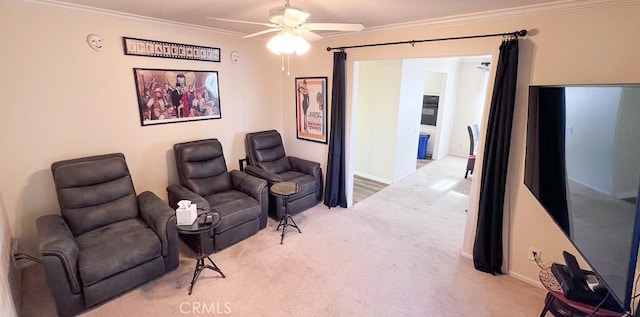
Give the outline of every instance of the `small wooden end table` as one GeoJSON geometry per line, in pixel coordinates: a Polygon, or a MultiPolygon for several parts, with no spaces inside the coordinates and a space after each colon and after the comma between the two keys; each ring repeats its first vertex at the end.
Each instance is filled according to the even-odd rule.
{"type": "Polygon", "coordinates": [[[293,182],[281,182],[275,184],[271,186],[270,190],[273,195],[279,197],[283,197],[283,208],[284,214],[280,221],[276,231],[282,226],[281,242],[282,245],[285,235],[285,231],[288,226],[295,227],[300,234],[301,231],[290,214],[288,212],[287,205],[289,197],[301,191],[301,187],[300,184],[293,182]]]}
{"type": "MultiPolygon", "coordinates": [[[[198,278],[204,269],[210,269],[220,274],[223,278],[227,278],[224,274],[212,260],[210,257],[212,248],[206,248],[202,246],[203,239],[199,236],[203,234],[208,236],[208,232],[218,226],[221,220],[220,215],[217,213],[210,213],[213,218],[210,224],[199,223],[200,217],[204,215],[200,215],[198,219],[191,225],[177,225],[176,228],[180,238],[197,254],[197,261],[189,290],[189,295],[191,295],[194,286],[198,278]],[[211,265],[205,264],[204,258],[208,259],[211,265]]],[[[209,241],[209,239],[204,239],[204,241],[209,241]]]]}

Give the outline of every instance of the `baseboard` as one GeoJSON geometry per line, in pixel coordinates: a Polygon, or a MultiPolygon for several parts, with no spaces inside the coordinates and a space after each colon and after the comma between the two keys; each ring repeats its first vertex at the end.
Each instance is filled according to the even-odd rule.
{"type": "Polygon", "coordinates": [[[622,199],[633,198],[637,197],[637,192],[635,191],[630,191],[626,192],[620,193],[614,195],[615,198],[618,199],[622,199]]]}
{"type": "Polygon", "coordinates": [[[7,279],[9,286],[11,290],[11,297],[13,301],[13,305],[17,316],[21,316],[22,296],[21,298],[22,284],[22,272],[15,260],[14,255],[18,249],[18,239],[11,239],[9,246],[9,250],[3,252],[9,252],[9,260],[7,274],[7,279]]]}
{"type": "Polygon", "coordinates": [[[354,171],[354,175],[355,175],[372,180],[385,184],[389,185],[393,182],[388,181],[390,180],[385,179],[375,176],[365,173],[357,171],[354,171]]]}
{"type": "Polygon", "coordinates": [[[568,180],[579,184],[597,192],[607,196],[609,197],[613,197],[612,193],[604,191],[604,190],[597,188],[583,182],[576,180],[572,178],[568,178],[570,179],[568,180]]]}
{"type": "Polygon", "coordinates": [[[451,153],[451,152],[447,155],[452,156],[464,158],[468,158],[469,156],[469,154],[455,153],[451,153]]]}
{"type": "MultiPolygon", "coordinates": [[[[534,280],[530,278],[520,274],[509,270],[508,275],[509,275],[528,284],[541,288],[544,288],[540,281],[538,280],[534,280]]],[[[469,253],[461,251],[461,255],[465,258],[472,260],[473,256],[469,253]]]]}
{"type": "Polygon", "coordinates": [[[463,251],[461,251],[461,255],[466,258],[472,260],[473,258],[471,254],[463,251]]]}
{"type": "Polygon", "coordinates": [[[535,286],[539,288],[544,288],[540,281],[539,280],[535,280],[515,272],[511,271],[509,271],[508,274],[509,275],[528,284],[535,286]]]}

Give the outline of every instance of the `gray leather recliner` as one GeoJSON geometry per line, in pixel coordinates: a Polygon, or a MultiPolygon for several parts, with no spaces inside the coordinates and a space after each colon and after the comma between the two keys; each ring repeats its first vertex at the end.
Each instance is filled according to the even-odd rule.
{"type": "Polygon", "coordinates": [[[62,215],[45,215],[36,220],[40,253],[47,281],[55,301],[58,314],[62,316],[71,316],[162,275],[178,266],[179,258],[175,211],[149,190],[137,195],[123,154],[116,153],[55,162],[51,167],[62,215]]]}
{"type": "Polygon", "coordinates": [[[170,205],[177,208],[177,202],[181,200],[189,200],[197,205],[198,213],[216,211],[220,214],[221,222],[209,235],[214,251],[221,250],[255,234],[267,226],[268,194],[267,182],[237,170],[228,172],[221,143],[215,138],[181,143],[174,145],[174,152],[178,175],[179,183],[167,187],[168,196],[170,205]]]}
{"type": "MultiPolygon", "coordinates": [[[[287,204],[287,210],[289,214],[295,214],[314,206],[322,199],[323,188],[322,171],[319,163],[291,156],[286,156],[281,136],[276,130],[269,130],[246,134],[245,142],[248,164],[245,168],[245,173],[268,180],[269,186],[279,182],[288,181],[299,183],[302,188],[300,192],[289,197],[287,204]]],[[[279,221],[284,215],[284,198],[270,195],[269,215],[279,221]]]]}

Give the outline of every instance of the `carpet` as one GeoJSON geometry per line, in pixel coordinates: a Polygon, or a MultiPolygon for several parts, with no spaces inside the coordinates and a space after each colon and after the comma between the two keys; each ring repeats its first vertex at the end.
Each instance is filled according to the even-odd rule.
{"type": "MultiPolygon", "coordinates": [[[[267,227],[256,235],[216,254],[212,258],[228,278],[222,279],[214,271],[204,271],[197,282],[191,296],[187,295],[195,263],[188,250],[183,247],[179,266],[176,270],[91,310],[84,316],[182,316],[186,315],[207,316],[222,315],[245,316],[538,316],[544,304],[544,290],[507,276],[494,276],[475,270],[471,261],[460,254],[466,217],[467,199],[471,179],[464,180],[465,158],[446,158],[428,164],[403,181],[385,188],[349,209],[329,208],[321,204],[294,216],[303,233],[290,229],[281,246],[276,221],[270,219],[267,227]]],[[[25,316],[52,316],[53,304],[44,281],[41,267],[35,265],[26,269],[23,297],[25,316]]]]}

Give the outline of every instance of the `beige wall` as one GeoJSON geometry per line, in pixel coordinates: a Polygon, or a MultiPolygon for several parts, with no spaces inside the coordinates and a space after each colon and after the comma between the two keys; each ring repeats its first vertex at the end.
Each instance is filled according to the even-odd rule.
{"type": "Polygon", "coordinates": [[[401,81],[403,75],[402,60],[387,60],[385,61],[369,61],[360,63],[358,75],[359,84],[357,89],[360,91],[357,104],[358,114],[355,125],[356,133],[356,147],[354,151],[354,170],[357,175],[390,184],[395,182],[395,165],[396,159],[394,150],[397,146],[397,138],[401,81]]]}
{"type": "Polygon", "coordinates": [[[217,138],[223,143],[228,168],[238,168],[238,159],[245,156],[243,137],[246,132],[282,127],[282,116],[280,59],[268,54],[261,41],[242,40],[238,35],[227,35],[200,29],[109,16],[102,14],[24,4],[8,4],[0,1],[0,28],[4,30],[0,35],[2,70],[0,86],[4,88],[0,121],[3,156],[0,166],[0,186],[14,237],[20,238],[20,248],[32,254],[36,253],[35,219],[42,215],[59,213],[49,165],[58,160],[112,152],[124,152],[137,192],[149,190],[166,199],[166,185],[177,182],[172,150],[173,143],[204,138],[217,138]],[[135,67],[187,70],[213,70],[219,72],[222,119],[140,127],[133,71],[135,67]],[[129,56],[123,54],[122,36],[201,45],[221,48],[223,62],[217,63],[158,58],[129,56]],[[104,49],[98,53],[88,46],[85,39],[88,33],[98,33],[104,37],[104,49]],[[240,51],[240,63],[230,63],[229,54],[232,50],[240,51]]]}
{"type": "Polygon", "coordinates": [[[467,157],[469,153],[470,140],[467,126],[478,123],[478,118],[481,118],[481,111],[484,106],[484,100],[488,76],[488,72],[483,72],[477,68],[483,60],[468,60],[461,62],[460,69],[458,88],[456,92],[456,99],[454,119],[449,150],[449,154],[458,156],[467,157]]]}

